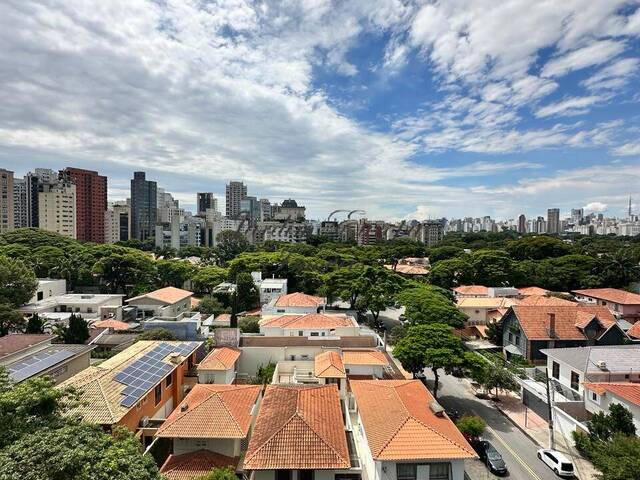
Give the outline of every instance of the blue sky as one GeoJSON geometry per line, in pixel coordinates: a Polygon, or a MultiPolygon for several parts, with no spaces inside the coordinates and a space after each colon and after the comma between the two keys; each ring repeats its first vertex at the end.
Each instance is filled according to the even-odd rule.
{"type": "Polygon", "coordinates": [[[578,208],[624,216],[629,194],[640,208],[640,2],[611,0],[511,1],[468,0],[428,1],[372,0],[245,1],[114,0],[96,5],[74,0],[48,5],[26,0],[7,0],[0,5],[0,53],[3,107],[0,111],[0,165],[22,174],[36,167],[60,168],[74,166],[95,169],[109,176],[110,199],[125,199],[133,170],[142,170],[191,208],[197,191],[215,191],[222,204],[227,180],[244,179],[251,194],[277,201],[291,197],[306,205],[311,218],[324,218],[333,208],[365,209],[368,217],[390,219],[492,215],[499,218],[543,214],[548,207],[578,208]]]}

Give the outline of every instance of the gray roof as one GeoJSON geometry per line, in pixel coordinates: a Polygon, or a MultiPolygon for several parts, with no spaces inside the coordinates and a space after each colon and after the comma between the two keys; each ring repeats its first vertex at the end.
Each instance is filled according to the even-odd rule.
{"type": "Polygon", "coordinates": [[[640,372],[640,345],[636,345],[599,346],[544,349],[541,352],[551,358],[556,359],[571,366],[576,369],[586,373],[615,372],[640,372]],[[601,369],[596,365],[603,360],[606,364],[606,370],[601,369]]]}

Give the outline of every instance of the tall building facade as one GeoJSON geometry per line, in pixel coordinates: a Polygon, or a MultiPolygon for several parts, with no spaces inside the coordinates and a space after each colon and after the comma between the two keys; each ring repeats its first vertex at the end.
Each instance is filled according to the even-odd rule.
{"type": "Polygon", "coordinates": [[[241,211],[241,202],[247,195],[247,188],[243,182],[231,181],[226,187],[226,216],[230,218],[239,218],[241,211]]]}
{"type": "Polygon", "coordinates": [[[547,210],[547,233],[552,234],[558,234],[561,232],[560,217],[560,210],[557,208],[552,208],[547,210]]]}
{"type": "Polygon", "coordinates": [[[13,191],[14,215],[14,228],[23,228],[28,226],[27,192],[27,179],[14,178],[13,191]]]}
{"type": "Polygon", "coordinates": [[[207,209],[218,210],[217,200],[212,192],[201,192],[197,194],[197,214],[200,216],[205,216],[207,209]]]}
{"type": "Polygon", "coordinates": [[[76,186],[69,182],[59,181],[59,182],[43,184],[41,189],[38,193],[38,224],[39,228],[56,233],[71,238],[77,238],[76,207],[76,186]]]}
{"type": "Polygon", "coordinates": [[[526,218],[524,214],[520,214],[518,218],[518,225],[517,232],[521,234],[525,234],[527,231],[527,225],[526,218]]]}
{"type": "Polygon", "coordinates": [[[155,228],[157,221],[157,182],[146,180],[146,176],[145,172],[134,172],[134,177],[131,181],[131,238],[143,241],[154,236],[155,228]]]}
{"type": "Polygon", "coordinates": [[[0,168],[0,233],[4,233],[10,230],[14,229],[14,172],[0,168]]]}
{"type": "Polygon", "coordinates": [[[105,243],[115,243],[119,241],[125,241],[130,239],[131,229],[131,207],[129,202],[124,201],[114,202],[105,212],[105,228],[105,243]]]}
{"type": "Polygon", "coordinates": [[[100,175],[94,171],[68,167],[60,172],[60,178],[65,181],[74,184],[76,188],[76,236],[78,240],[100,243],[105,243],[105,227],[104,218],[107,207],[107,177],[100,175]]]}

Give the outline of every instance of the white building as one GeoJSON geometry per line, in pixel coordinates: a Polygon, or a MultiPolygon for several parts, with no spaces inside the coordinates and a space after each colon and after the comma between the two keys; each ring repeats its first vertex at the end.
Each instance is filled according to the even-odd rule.
{"type": "Polygon", "coordinates": [[[129,203],[125,201],[111,203],[105,213],[105,243],[115,243],[119,241],[125,241],[130,239],[131,233],[131,207],[129,203]]]}
{"type": "Polygon", "coordinates": [[[326,302],[325,298],[306,294],[299,292],[282,295],[272,300],[267,304],[262,306],[262,316],[285,314],[303,314],[318,313],[325,310],[326,302]]]}
{"type": "Polygon", "coordinates": [[[604,412],[608,414],[610,405],[615,404],[622,405],[630,411],[633,417],[633,422],[636,428],[636,432],[640,432],[640,384],[626,382],[624,383],[585,383],[585,406],[586,410],[593,414],[604,412]]]}
{"type": "Polygon", "coordinates": [[[50,279],[46,278],[44,279],[38,279],[38,284],[35,293],[28,303],[31,304],[38,302],[51,297],[65,295],[66,293],[66,280],[62,279],[50,279]]]}
{"type": "Polygon", "coordinates": [[[38,214],[39,228],[60,234],[67,237],[76,239],[76,186],[72,184],[63,182],[49,184],[42,184],[42,190],[38,192],[38,214]]]}
{"type": "Polygon", "coordinates": [[[220,347],[211,351],[197,366],[198,378],[199,383],[216,384],[232,384],[236,377],[238,360],[241,355],[240,349],[225,347],[220,347]]]}
{"type": "Polygon", "coordinates": [[[287,314],[263,319],[260,323],[260,333],[266,336],[290,336],[313,337],[328,337],[359,336],[359,326],[356,320],[351,316],[340,314],[328,314],[312,313],[303,315],[287,314]]]}
{"type": "Polygon", "coordinates": [[[80,315],[83,319],[88,320],[96,319],[104,320],[109,319],[122,320],[122,299],[123,295],[117,294],[61,294],[47,297],[43,295],[43,299],[24,305],[18,310],[26,316],[37,313],[40,317],[54,321],[64,321],[68,319],[72,313],[80,315]]]}
{"type": "Polygon", "coordinates": [[[287,289],[288,279],[279,279],[275,278],[263,279],[261,272],[251,272],[254,283],[259,290],[260,300],[260,304],[263,305],[275,300],[279,297],[287,294],[287,289]]]}
{"type": "Polygon", "coordinates": [[[173,287],[166,287],[126,300],[128,305],[136,307],[138,311],[138,317],[143,319],[148,318],[155,317],[175,319],[191,309],[191,298],[193,293],[189,291],[173,287]]]}

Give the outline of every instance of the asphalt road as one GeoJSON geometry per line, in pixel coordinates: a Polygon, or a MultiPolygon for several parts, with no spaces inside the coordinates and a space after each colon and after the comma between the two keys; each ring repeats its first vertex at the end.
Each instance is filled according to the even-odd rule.
{"type": "MultiPolygon", "coordinates": [[[[516,427],[488,402],[477,398],[468,390],[468,381],[448,375],[441,375],[438,396],[438,400],[445,408],[458,410],[462,414],[468,413],[476,415],[484,419],[487,425],[484,437],[491,442],[503,457],[509,471],[509,478],[517,480],[557,480],[558,478],[542,461],[537,458],[537,445],[516,427]]],[[[493,478],[484,475],[478,479],[493,478]]],[[[426,371],[429,379],[430,372],[426,371]]],[[[472,475],[471,479],[476,480],[472,475]]]]}

